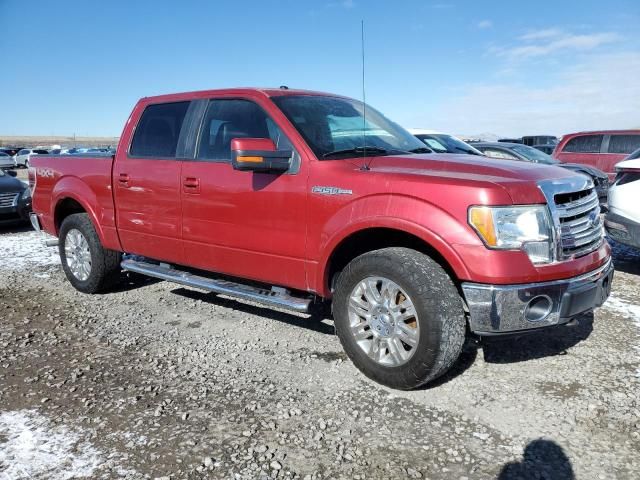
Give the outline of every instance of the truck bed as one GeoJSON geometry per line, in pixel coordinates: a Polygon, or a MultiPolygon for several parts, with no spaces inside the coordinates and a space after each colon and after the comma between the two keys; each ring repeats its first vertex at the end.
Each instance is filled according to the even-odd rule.
{"type": "Polygon", "coordinates": [[[104,246],[113,249],[120,249],[120,244],[115,227],[115,211],[112,187],[112,171],[114,156],[110,154],[97,153],[77,155],[43,155],[33,156],[29,173],[30,183],[35,182],[33,198],[34,203],[33,208],[38,215],[43,230],[57,237],[59,226],[54,223],[55,208],[76,209],[80,206],[91,216],[104,246]],[[59,205],[59,199],[67,199],[59,205]]]}

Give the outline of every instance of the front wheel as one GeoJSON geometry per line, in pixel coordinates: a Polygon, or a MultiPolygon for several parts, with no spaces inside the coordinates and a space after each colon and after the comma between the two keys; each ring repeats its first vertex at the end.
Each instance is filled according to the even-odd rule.
{"type": "Polygon", "coordinates": [[[454,363],[460,354],[465,338],[466,323],[462,301],[452,280],[440,265],[424,254],[407,248],[386,248],[364,254],[353,260],[339,276],[334,297],[334,317],[337,333],[346,352],[357,368],[370,378],[389,387],[407,390],[426,384],[446,372],[454,363]]]}
{"type": "Polygon", "coordinates": [[[96,231],[87,213],[69,215],[64,219],[60,228],[59,241],[59,252],[64,272],[67,278],[76,289],[84,293],[95,293],[111,286],[118,280],[120,271],[120,263],[121,253],[103,248],[96,231]]]}

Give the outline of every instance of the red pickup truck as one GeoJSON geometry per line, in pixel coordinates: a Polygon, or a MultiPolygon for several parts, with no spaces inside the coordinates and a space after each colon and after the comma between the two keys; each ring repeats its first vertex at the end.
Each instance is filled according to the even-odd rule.
{"type": "Polygon", "coordinates": [[[602,304],[610,292],[613,268],[600,220],[598,199],[590,179],[560,168],[472,156],[433,154],[422,142],[375,110],[347,97],[284,88],[215,90],[144,98],[138,102],[126,123],[115,156],[35,156],[29,173],[33,194],[33,226],[57,237],[64,271],[74,288],[90,294],[107,288],[126,270],[277,307],[306,312],[319,302],[331,302],[337,335],[350,358],[363,373],[382,384],[401,389],[417,388],[443,374],[458,359],[466,334],[497,335],[563,324],[602,304]]]}

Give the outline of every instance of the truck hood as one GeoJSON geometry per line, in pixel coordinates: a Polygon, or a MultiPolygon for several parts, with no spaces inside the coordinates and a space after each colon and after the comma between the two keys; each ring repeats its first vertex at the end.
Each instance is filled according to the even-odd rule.
{"type": "Polygon", "coordinates": [[[496,185],[506,190],[514,204],[541,203],[546,202],[544,196],[538,186],[537,181],[551,179],[558,180],[575,177],[575,173],[557,166],[536,164],[527,162],[497,159],[482,156],[472,155],[428,154],[424,155],[371,157],[366,159],[372,172],[423,176],[439,178],[453,183],[460,180],[496,185]]]}

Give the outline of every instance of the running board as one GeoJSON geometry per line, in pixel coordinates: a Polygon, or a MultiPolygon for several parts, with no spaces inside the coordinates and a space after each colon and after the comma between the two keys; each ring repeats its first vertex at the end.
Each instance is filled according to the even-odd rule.
{"type": "Polygon", "coordinates": [[[290,295],[286,289],[275,287],[269,290],[221,279],[212,279],[175,269],[166,264],[160,264],[150,263],[137,257],[125,258],[121,263],[122,269],[175,283],[237,298],[304,313],[308,313],[311,300],[290,295]]]}

